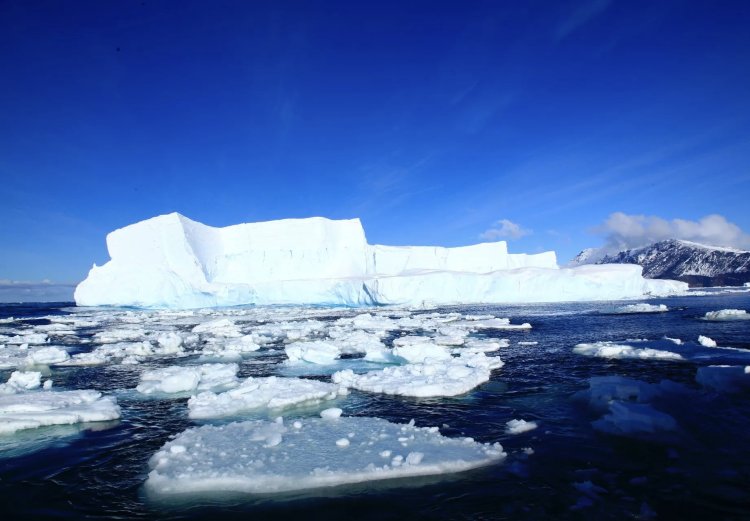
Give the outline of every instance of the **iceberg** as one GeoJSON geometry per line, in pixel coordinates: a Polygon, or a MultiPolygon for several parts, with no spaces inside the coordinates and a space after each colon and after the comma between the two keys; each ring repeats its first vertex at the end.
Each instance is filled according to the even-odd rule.
{"type": "Polygon", "coordinates": [[[387,304],[413,305],[438,304],[547,302],[624,299],[685,292],[688,286],[682,282],[644,279],[638,265],[588,265],[571,268],[558,268],[554,251],[537,254],[510,254],[504,241],[452,248],[419,246],[368,245],[360,219],[334,220],[319,217],[239,224],[216,229],[175,213],[148,219],[111,232],[106,239],[111,260],[102,266],[94,266],[75,291],[75,300],[78,306],[126,306],[160,308],[191,308],[256,304],[325,304],[353,306],[387,304]]]}

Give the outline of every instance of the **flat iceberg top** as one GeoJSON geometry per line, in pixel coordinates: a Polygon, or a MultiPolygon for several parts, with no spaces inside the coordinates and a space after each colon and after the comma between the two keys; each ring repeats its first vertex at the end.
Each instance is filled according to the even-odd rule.
{"type": "Polygon", "coordinates": [[[310,489],[402,477],[437,475],[464,471],[501,461],[506,455],[500,445],[478,443],[469,438],[448,438],[441,435],[436,428],[419,428],[411,424],[399,425],[378,418],[356,417],[337,417],[332,413],[326,418],[296,420],[291,426],[281,422],[251,421],[189,429],[164,445],[149,461],[150,471],[145,486],[150,493],[159,495],[232,492],[258,494],[310,489]]]}
{"type": "Polygon", "coordinates": [[[165,308],[189,308],[260,304],[320,304],[356,306],[386,304],[420,305],[425,303],[446,304],[580,301],[585,300],[610,300],[679,293],[688,289],[684,282],[643,280],[640,267],[633,265],[590,265],[558,270],[554,252],[535,254],[509,254],[505,242],[486,243],[452,248],[419,246],[394,247],[368,244],[360,220],[331,220],[319,217],[243,224],[220,228],[203,225],[176,213],[152,218],[115,231],[108,235],[107,244],[111,260],[101,267],[95,266],[75,290],[75,302],[82,307],[104,305],[165,308]]]}

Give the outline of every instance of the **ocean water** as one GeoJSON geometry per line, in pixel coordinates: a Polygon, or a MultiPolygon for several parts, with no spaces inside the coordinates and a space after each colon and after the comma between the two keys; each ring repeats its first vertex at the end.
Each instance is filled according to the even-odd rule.
{"type": "MultiPolygon", "coordinates": [[[[413,419],[418,426],[438,426],[447,437],[469,436],[480,442],[500,442],[508,455],[503,462],[464,473],[423,478],[400,479],[274,495],[218,494],[162,500],[143,491],[150,457],[170,438],[190,427],[210,422],[194,422],[187,417],[187,397],[144,398],[134,391],[142,371],[168,365],[195,363],[204,345],[199,339],[183,357],[147,356],[131,366],[112,359],[101,366],[44,368],[55,389],[96,389],[117,397],[123,416],[117,421],[35,429],[0,436],[0,512],[2,519],[140,519],[462,519],[750,519],[750,392],[727,393],[707,389],[696,383],[697,368],[714,363],[750,364],[750,321],[710,322],[700,319],[708,311],[733,308],[750,310],[750,292],[718,292],[697,296],[656,299],[649,303],[668,305],[668,313],[612,313],[622,303],[608,302],[527,306],[475,306],[440,308],[428,312],[494,315],[532,324],[531,330],[486,330],[473,336],[509,339],[510,345],[493,354],[506,363],[488,382],[460,397],[415,399],[354,391],[334,403],[348,416],[373,416],[404,424],[413,419]],[[675,418],[677,427],[669,431],[623,436],[599,431],[591,424],[603,416],[574,395],[587,389],[590,377],[617,375],[654,383],[664,379],[684,385],[684,392],[667,393],[652,402],[653,407],[675,418]],[[572,347],[580,343],[629,340],[633,346],[642,345],[681,352],[688,345],[689,361],[603,359],[575,354],[572,347]],[[505,422],[517,418],[538,422],[539,428],[519,435],[505,434],[505,422]],[[733,350],[701,350],[695,343],[702,334],[733,350]],[[662,339],[666,337],[683,339],[683,347],[662,339]],[[639,344],[634,339],[654,341],[639,344]]],[[[132,310],[75,308],[65,304],[5,305],[1,312],[0,336],[47,331],[52,345],[64,346],[70,354],[89,352],[100,346],[98,332],[129,328],[146,332],[174,330],[186,337],[197,322],[222,316],[205,313],[163,313],[132,310]]],[[[272,309],[264,319],[263,309],[228,309],[225,313],[245,331],[276,321],[315,320],[327,324],[362,311],[347,309],[301,308],[272,309]]],[[[240,375],[285,375],[283,344],[276,340],[242,359],[240,375]]],[[[308,376],[327,381],[326,370],[311,367],[308,376]]],[[[363,370],[362,360],[350,359],[339,362],[363,370]]],[[[290,414],[313,416],[324,406],[290,414]]],[[[0,381],[6,381],[13,369],[0,370],[0,381]]],[[[395,311],[393,317],[426,313],[395,311]]],[[[386,343],[403,332],[391,331],[386,343]]],[[[409,333],[427,335],[430,331],[416,330],[409,333]]],[[[374,311],[388,316],[388,308],[374,311]]],[[[307,336],[325,335],[320,330],[307,336]]]]}

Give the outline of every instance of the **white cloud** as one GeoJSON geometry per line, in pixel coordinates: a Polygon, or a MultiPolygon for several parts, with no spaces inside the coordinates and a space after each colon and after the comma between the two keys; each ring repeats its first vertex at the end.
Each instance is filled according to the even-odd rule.
{"type": "Polygon", "coordinates": [[[727,221],[725,217],[717,214],[708,215],[696,221],[681,219],[667,220],[657,216],[631,215],[620,212],[615,212],[609,216],[605,222],[593,231],[605,235],[604,253],[611,253],[627,249],[642,247],[655,242],[667,239],[681,239],[708,245],[746,249],[750,249],[750,236],[734,223],[727,221]]]}
{"type": "Polygon", "coordinates": [[[480,238],[488,240],[496,240],[504,238],[513,239],[517,239],[530,234],[533,233],[532,230],[523,228],[518,224],[506,219],[501,219],[495,223],[492,227],[480,234],[480,238]]]}

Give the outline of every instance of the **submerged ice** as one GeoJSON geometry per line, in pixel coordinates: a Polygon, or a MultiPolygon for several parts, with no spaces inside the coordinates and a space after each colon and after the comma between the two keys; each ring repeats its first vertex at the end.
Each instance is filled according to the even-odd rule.
{"type": "Polygon", "coordinates": [[[213,228],[174,213],[152,218],[114,231],[106,237],[111,260],[101,267],[94,266],[75,292],[76,304],[83,306],[119,305],[124,306],[183,308],[246,304],[343,304],[348,305],[450,303],[548,302],[623,299],[683,292],[688,286],[682,282],[644,279],[638,265],[587,265],[574,268],[558,268],[553,251],[533,255],[508,253],[505,241],[454,248],[414,246],[397,247],[368,244],[360,220],[290,219],[213,228]]]}

